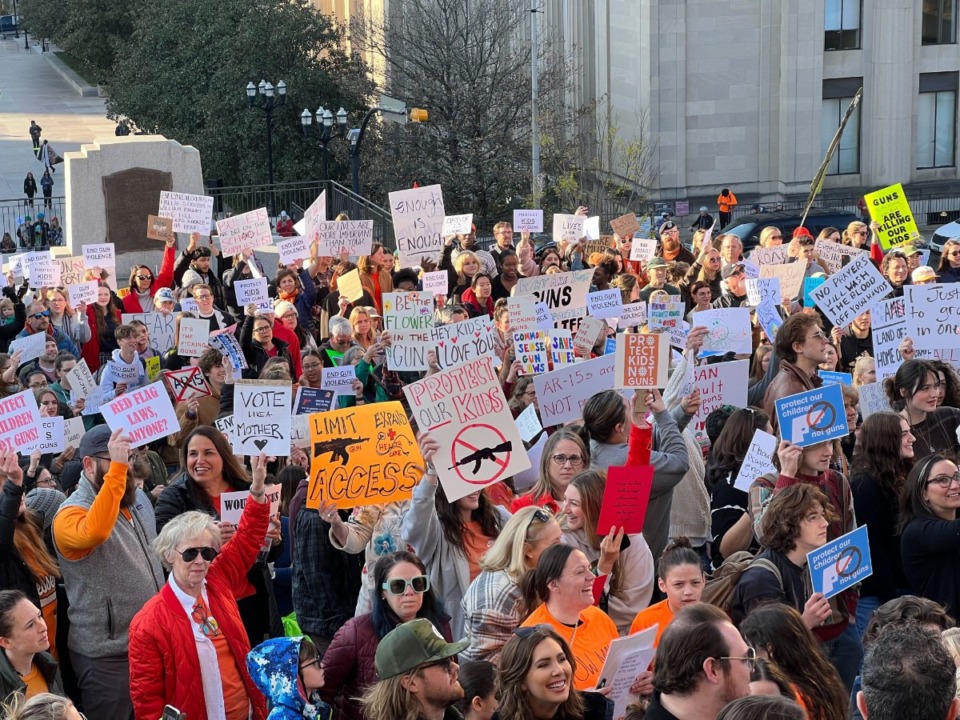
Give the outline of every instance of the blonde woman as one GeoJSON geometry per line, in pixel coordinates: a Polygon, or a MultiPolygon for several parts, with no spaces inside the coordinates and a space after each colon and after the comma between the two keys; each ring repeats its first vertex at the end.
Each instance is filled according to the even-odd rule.
{"type": "Polygon", "coordinates": [[[377,337],[374,329],[369,310],[365,307],[358,306],[353,308],[350,314],[349,319],[352,330],[352,339],[365,350],[369,349],[371,346],[377,342],[377,337]]]}
{"type": "Polygon", "coordinates": [[[474,275],[481,271],[481,262],[478,256],[474,253],[470,251],[462,251],[453,262],[453,268],[456,275],[455,286],[451,296],[459,302],[461,296],[471,285],[474,275]]]}
{"type": "Polygon", "coordinates": [[[50,313],[50,323],[53,327],[69,337],[79,347],[91,339],[91,332],[90,325],[85,322],[86,316],[86,304],[80,303],[75,309],[70,306],[66,291],[62,288],[51,288],[46,291],[45,298],[45,304],[50,313]]]}
{"type": "Polygon", "coordinates": [[[853,388],[858,389],[864,385],[876,382],[877,379],[875,359],[869,355],[864,355],[856,359],[852,374],[852,384],[853,388]]]}

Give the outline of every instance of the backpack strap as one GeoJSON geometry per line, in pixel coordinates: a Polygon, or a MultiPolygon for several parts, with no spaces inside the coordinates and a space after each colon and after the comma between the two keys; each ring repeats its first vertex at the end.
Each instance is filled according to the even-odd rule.
{"type": "Polygon", "coordinates": [[[782,592],[784,589],[782,577],[778,567],[771,561],[765,558],[757,557],[750,563],[750,568],[761,568],[773,574],[776,578],[782,592]]]}

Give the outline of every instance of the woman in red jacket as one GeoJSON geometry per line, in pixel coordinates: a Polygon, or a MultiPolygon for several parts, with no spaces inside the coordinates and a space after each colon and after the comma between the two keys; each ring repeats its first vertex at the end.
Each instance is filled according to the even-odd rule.
{"type": "Polygon", "coordinates": [[[244,660],[251,648],[237,605],[236,590],[245,586],[246,574],[255,563],[269,525],[269,506],[264,491],[267,459],[263,454],[253,459],[252,486],[236,534],[220,549],[220,532],[207,513],[185,512],[166,524],[155,541],[155,548],[170,573],[167,585],[143,607],[131,622],[129,647],[131,694],[137,720],[155,720],[161,716],[166,703],[178,708],[193,720],[265,720],[266,701],[249,676],[244,660]]]}
{"type": "Polygon", "coordinates": [[[176,239],[166,241],[160,273],[155,277],[150,267],[145,265],[135,265],[131,270],[128,293],[122,298],[123,312],[132,314],[137,313],[148,313],[155,312],[153,298],[158,290],[163,287],[169,288],[173,286],[174,267],[176,256],[176,239]]]}

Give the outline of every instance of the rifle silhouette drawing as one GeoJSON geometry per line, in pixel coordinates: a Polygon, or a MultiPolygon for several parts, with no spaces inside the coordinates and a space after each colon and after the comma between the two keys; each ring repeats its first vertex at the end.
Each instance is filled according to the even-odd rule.
{"type": "Polygon", "coordinates": [[[319,442],[314,442],[314,457],[318,457],[323,454],[327,453],[331,453],[331,462],[340,457],[342,466],[348,464],[349,460],[349,454],[346,449],[352,445],[369,440],[369,438],[347,438],[345,439],[338,439],[319,442]]]}
{"type": "Polygon", "coordinates": [[[481,448],[466,456],[449,468],[451,470],[470,463],[475,463],[472,474],[477,475],[480,469],[483,460],[496,460],[495,456],[500,453],[504,453],[512,451],[512,441],[506,441],[492,448],[481,448]]]}

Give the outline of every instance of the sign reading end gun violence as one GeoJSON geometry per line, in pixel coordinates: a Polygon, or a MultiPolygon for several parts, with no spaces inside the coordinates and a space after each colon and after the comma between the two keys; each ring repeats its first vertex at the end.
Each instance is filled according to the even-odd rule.
{"type": "Polygon", "coordinates": [[[323,503],[334,503],[342,509],[411,499],[413,489],[423,476],[424,462],[407,416],[400,402],[387,402],[360,406],[311,415],[308,419],[313,452],[306,506],[316,509],[323,503]]]}
{"type": "Polygon", "coordinates": [[[440,447],[433,462],[448,500],[452,502],[531,467],[530,461],[489,357],[484,357],[432,375],[403,389],[419,428],[429,431],[440,447]]]}

